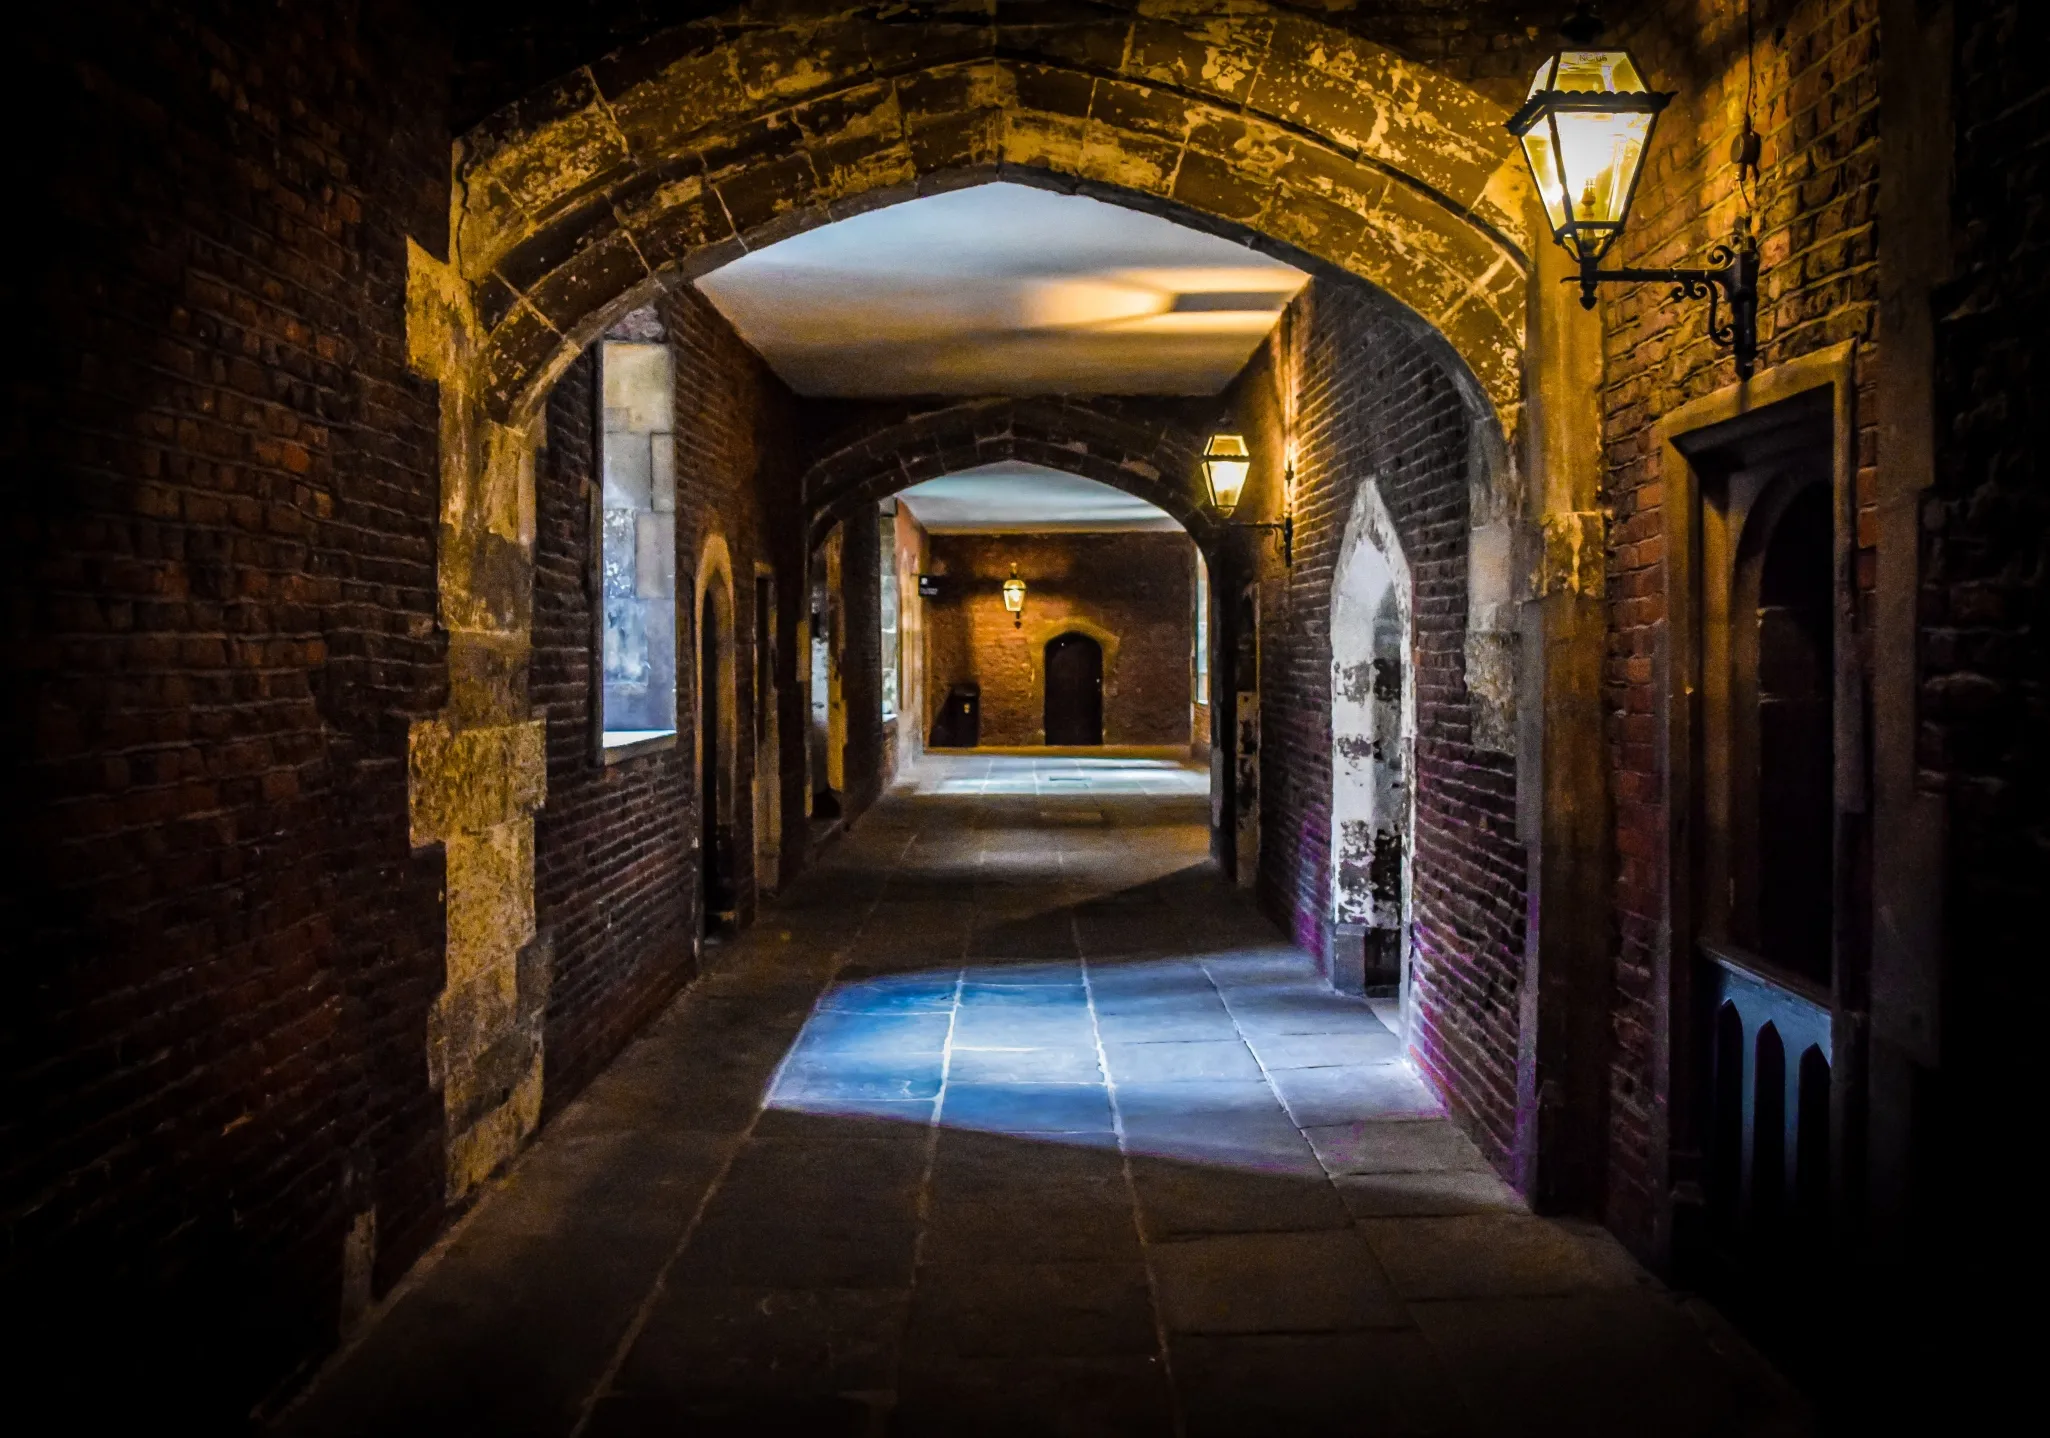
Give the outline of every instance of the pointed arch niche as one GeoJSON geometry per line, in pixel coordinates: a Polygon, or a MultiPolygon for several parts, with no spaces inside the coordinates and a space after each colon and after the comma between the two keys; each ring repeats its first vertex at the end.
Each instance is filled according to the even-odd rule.
{"type": "Polygon", "coordinates": [[[1413,676],[1412,588],[1408,565],[1375,483],[1359,484],[1334,573],[1330,615],[1333,755],[1331,810],[1331,977],[1335,987],[1352,992],[1406,984],[1414,805],[1411,778],[1417,724],[1413,676]]]}

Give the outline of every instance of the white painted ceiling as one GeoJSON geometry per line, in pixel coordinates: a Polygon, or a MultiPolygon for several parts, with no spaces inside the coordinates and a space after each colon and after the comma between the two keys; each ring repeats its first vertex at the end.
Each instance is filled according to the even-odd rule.
{"type": "Polygon", "coordinates": [[[1158,507],[1107,485],[1029,463],[1005,462],[978,467],[914,485],[896,496],[927,530],[938,533],[983,533],[1180,530],[1179,523],[1158,507]]]}
{"type": "Polygon", "coordinates": [[[815,396],[1096,393],[1215,394],[1240,370],[1308,276],[1288,264],[1162,218],[1088,198],[1001,182],[916,199],[835,222],[775,243],[699,278],[697,287],[795,392],[815,396]]]}

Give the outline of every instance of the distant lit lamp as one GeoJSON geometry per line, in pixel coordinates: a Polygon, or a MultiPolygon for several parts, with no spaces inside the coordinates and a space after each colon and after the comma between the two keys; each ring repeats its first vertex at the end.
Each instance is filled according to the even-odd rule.
{"type": "Polygon", "coordinates": [[[1249,451],[1244,438],[1238,434],[1218,433],[1210,437],[1204,453],[1203,466],[1212,504],[1221,517],[1229,519],[1240,501],[1251,467],[1249,451]]]}
{"type": "Polygon", "coordinates": [[[1006,608],[1014,617],[1014,627],[1022,627],[1022,615],[1027,589],[1026,582],[1018,575],[1015,563],[1011,566],[1011,574],[1002,584],[1003,601],[1006,608]]]}
{"type": "Polygon", "coordinates": [[[1251,457],[1245,439],[1240,434],[1220,432],[1212,435],[1206,445],[1202,462],[1211,504],[1217,515],[1231,527],[1254,530],[1269,530],[1279,532],[1285,565],[1292,567],[1293,521],[1292,511],[1293,483],[1292,465],[1285,481],[1285,512],[1279,521],[1230,523],[1230,517],[1238,506],[1250,473],[1251,457]]]}
{"type": "MultiPolygon", "coordinates": [[[[1650,90],[1627,51],[1595,48],[1601,21],[1583,4],[1559,29],[1568,44],[1541,63],[1523,105],[1506,124],[1520,143],[1556,241],[1577,259],[1582,306],[1592,309],[1599,281],[1675,283],[1674,297],[1710,300],[1709,334],[1714,343],[1732,348],[1739,377],[1751,376],[1757,353],[1757,247],[1747,230],[1734,244],[1712,247],[1710,269],[1598,269],[1599,264],[1625,226],[1657,117],[1674,95],[1650,90]],[[1718,297],[1728,299],[1730,320],[1719,323],[1718,297]]],[[[1740,163],[1755,163],[1755,148],[1740,163]]]]}

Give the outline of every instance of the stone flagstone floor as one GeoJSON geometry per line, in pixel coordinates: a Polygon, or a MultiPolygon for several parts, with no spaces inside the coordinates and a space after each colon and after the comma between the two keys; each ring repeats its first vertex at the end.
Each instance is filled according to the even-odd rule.
{"type": "Polygon", "coordinates": [[[1314,1424],[1334,1434],[1795,1434],[1807,1424],[1789,1390],[1703,1303],[1664,1291],[1595,1226],[1534,1218],[1439,1109],[1367,1003],[1334,995],[1206,861],[1206,776],[1168,761],[962,755],[928,759],[740,939],[709,952],[706,975],[561,1114],[276,1426],[288,1434],[839,1434],[1266,1435],[1314,1424]]]}

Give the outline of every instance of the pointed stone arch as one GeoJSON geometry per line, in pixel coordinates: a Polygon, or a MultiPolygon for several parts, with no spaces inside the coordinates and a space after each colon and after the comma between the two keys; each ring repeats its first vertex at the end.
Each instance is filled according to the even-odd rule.
{"type": "MultiPolygon", "coordinates": [[[[445,843],[449,910],[480,918],[450,928],[446,970],[480,992],[513,992],[516,970],[542,972],[546,961],[493,936],[531,932],[531,813],[546,798],[542,750],[527,699],[535,528],[532,466],[541,404],[560,373],[615,319],[670,285],[802,229],[937,190],[1002,179],[1092,194],[1239,239],[1318,273],[1354,277],[1445,353],[1456,382],[1478,399],[1509,454],[1520,428],[1533,208],[1498,105],[1458,83],[1331,24],[1254,0],[1032,11],[806,0],[760,0],[662,33],[575,71],[479,124],[454,147],[447,259],[408,245],[408,361],[440,386],[439,618],[448,638],[449,706],[413,730],[409,786],[418,843],[445,843]],[[495,804],[448,821],[479,770],[492,774],[495,804]]],[[[1074,424],[1012,436],[1000,448],[1145,495],[1206,541],[1195,467],[1201,438],[1160,432],[1137,450],[1077,441],[1074,424]]],[[[539,1048],[527,1087],[474,1113],[450,1081],[449,1193],[458,1198],[517,1149],[538,1118],[539,1048]]],[[[454,1033],[438,1072],[468,1074],[524,1021],[493,1009],[454,1033]]]]}
{"type": "Polygon", "coordinates": [[[1332,741],[1331,852],[1333,982],[1348,990],[1397,981],[1406,989],[1414,828],[1413,772],[1417,727],[1412,584],[1408,562],[1375,478],[1360,482],[1332,573],[1330,617],[1332,741]]]}
{"type": "Polygon", "coordinates": [[[952,8],[747,4],[712,19],[676,27],[577,70],[475,127],[456,147],[451,267],[474,298],[476,391],[493,419],[517,424],[585,342],[667,279],[693,277],[745,252],[815,225],[928,192],[999,178],[1085,191],[1174,215],[1375,286],[1439,333],[1505,419],[1518,406],[1528,257],[1526,182],[1496,103],[1427,67],[1318,19],[1256,4],[1010,20],[952,8]]]}

